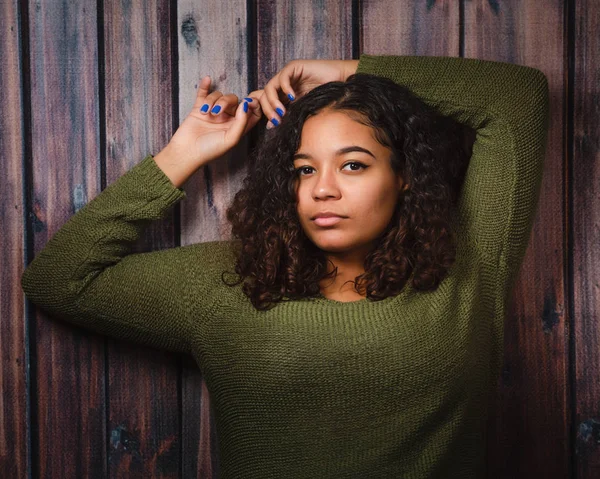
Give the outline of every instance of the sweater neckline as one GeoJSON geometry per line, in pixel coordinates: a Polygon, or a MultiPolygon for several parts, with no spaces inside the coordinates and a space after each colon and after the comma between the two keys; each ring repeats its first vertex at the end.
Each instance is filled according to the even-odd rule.
{"type": "Polygon", "coordinates": [[[328,298],[319,293],[319,295],[310,298],[310,301],[314,303],[338,308],[346,308],[346,309],[370,307],[372,305],[376,307],[383,306],[395,301],[402,300],[409,295],[412,289],[410,282],[407,282],[404,288],[397,294],[393,296],[390,296],[381,300],[372,300],[368,298],[352,301],[340,301],[328,298]]]}

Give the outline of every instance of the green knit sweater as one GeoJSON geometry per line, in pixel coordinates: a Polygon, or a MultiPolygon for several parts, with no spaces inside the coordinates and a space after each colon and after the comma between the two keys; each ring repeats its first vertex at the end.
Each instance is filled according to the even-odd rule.
{"type": "Polygon", "coordinates": [[[239,286],[231,287],[221,282],[222,271],[233,271],[235,258],[229,241],[211,242],[145,253],[132,253],[132,246],[147,225],[163,216],[187,194],[172,184],[149,155],[71,217],[25,270],[21,284],[28,298],[51,315],[104,334],[193,355],[206,379],[215,413],[222,478],[466,478],[483,477],[488,393],[495,386],[502,360],[503,322],[510,293],[526,250],[539,195],[548,122],[548,84],[540,70],[506,63],[447,57],[406,57],[361,55],[358,71],[386,76],[410,88],[425,101],[477,130],[477,137],[454,220],[458,237],[456,262],[435,292],[418,292],[407,286],[399,295],[379,301],[340,302],[322,297],[281,303],[267,312],[256,311],[239,286]]]}

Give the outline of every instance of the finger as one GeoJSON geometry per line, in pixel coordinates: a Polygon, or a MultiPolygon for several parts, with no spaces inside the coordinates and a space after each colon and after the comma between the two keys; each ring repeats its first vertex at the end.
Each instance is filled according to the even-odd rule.
{"type": "Polygon", "coordinates": [[[205,98],[208,96],[210,89],[211,84],[211,80],[210,76],[207,75],[201,79],[197,92],[197,96],[196,100],[197,102],[201,102],[203,103],[205,98]]]}
{"type": "Polygon", "coordinates": [[[227,94],[220,97],[214,104],[212,109],[210,110],[212,115],[217,115],[226,113],[231,116],[235,115],[237,108],[239,104],[239,98],[234,94],[227,94]]]}
{"type": "Polygon", "coordinates": [[[242,101],[238,106],[235,113],[235,120],[225,134],[225,142],[230,148],[234,146],[238,143],[245,131],[248,124],[249,117],[248,113],[250,109],[248,102],[242,101]]]}
{"type": "Polygon", "coordinates": [[[294,68],[288,68],[284,67],[281,71],[279,75],[280,88],[282,93],[286,96],[288,101],[295,101],[296,95],[291,85],[291,79],[295,72],[294,68]]]}
{"type": "Polygon", "coordinates": [[[264,94],[264,89],[261,89],[253,91],[247,95],[244,99],[260,103],[260,99],[264,94]]]}
{"type": "Polygon", "coordinates": [[[263,116],[263,113],[260,101],[260,99],[264,92],[261,88],[260,90],[256,90],[250,93],[244,100],[248,101],[251,114],[255,116],[259,119],[263,116]]]}
{"type": "Polygon", "coordinates": [[[249,132],[261,120],[262,116],[262,111],[260,105],[256,100],[252,102],[247,102],[249,106],[247,116],[248,114],[248,120],[244,130],[243,135],[249,132]],[[251,105],[254,103],[253,107],[251,105]]]}
{"type": "Polygon", "coordinates": [[[277,75],[277,80],[278,84],[275,89],[277,94],[274,101],[279,100],[279,104],[286,105],[295,100],[297,97],[291,82],[295,82],[302,78],[303,72],[303,64],[296,61],[292,61],[285,65],[277,75]]]}
{"type": "Polygon", "coordinates": [[[195,107],[197,107],[202,114],[208,114],[213,108],[218,99],[224,95],[219,91],[214,91],[207,96],[202,100],[201,104],[196,104],[195,107]]]}
{"type": "Polygon", "coordinates": [[[263,93],[259,99],[260,105],[261,103],[261,108],[264,114],[268,119],[273,117],[274,113],[274,109],[269,101],[267,94],[266,95],[267,88],[272,88],[273,79],[266,84],[263,90],[263,93]]]}
{"type": "MultiPolygon", "coordinates": [[[[276,126],[280,123],[281,119],[285,113],[285,108],[279,99],[277,88],[279,88],[279,82],[274,78],[264,87],[264,94],[260,100],[263,111],[268,119],[270,124],[276,126]]],[[[273,127],[268,124],[267,128],[273,127]]]]}
{"type": "Polygon", "coordinates": [[[252,125],[248,127],[246,129],[247,132],[250,129],[262,118],[263,114],[262,109],[260,103],[257,98],[249,97],[244,99],[248,103],[249,107],[248,108],[249,122],[252,125]],[[248,102],[247,100],[252,100],[248,102]]]}

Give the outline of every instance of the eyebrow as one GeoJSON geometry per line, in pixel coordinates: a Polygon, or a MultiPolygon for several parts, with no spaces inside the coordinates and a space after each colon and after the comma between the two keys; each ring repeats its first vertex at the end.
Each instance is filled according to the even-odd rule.
{"type": "MultiPolygon", "coordinates": [[[[334,153],[338,156],[348,153],[353,152],[362,152],[367,154],[371,156],[376,159],[375,155],[367,149],[363,148],[359,146],[348,146],[338,150],[334,153]]],[[[302,159],[313,159],[311,155],[306,154],[302,153],[298,153],[293,156],[293,160],[302,159]]]]}

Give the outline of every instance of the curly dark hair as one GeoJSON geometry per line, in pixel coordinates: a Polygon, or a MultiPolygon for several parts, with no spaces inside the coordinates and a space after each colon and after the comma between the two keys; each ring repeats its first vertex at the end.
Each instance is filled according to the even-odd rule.
{"type": "Polygon", "coordinates": [[[243,291],[257,310],[264,310],[282,300],[297,300],[320,295],[320,280],[335,277],[337,268],[327,273],[327,259],[324,252],[311,242],[302,229],[297,212],[293,155],[298,151],[303,125],[307,119],[325,109],[346,112],[352,119],[373,128],[376,140],[392,150],[391,165],[394,173],[401,174],[410,187],[400,194],[394,213],[387,228],[377,239],[374,247],[364,259],[365,272],[354,279],[355,290],[371,300],[379,300],[398,294],[412,275],[412,287],[422,291],[436,289],[455,260],[455,239],[449,221],[452,207],[458,199],[470,155],[465,139],[471,129],[429,106],[408,89],[387,78],[369,74],[352,74],[345,82],[336,81],[323,84],[290,104],[279,126],[265,131],[250,155],[248,174],[226,213],[232,228],[233,243],[239,247],[235,269],[240,280],[228,286],[234,286],[245,280],[243,291]]]}

